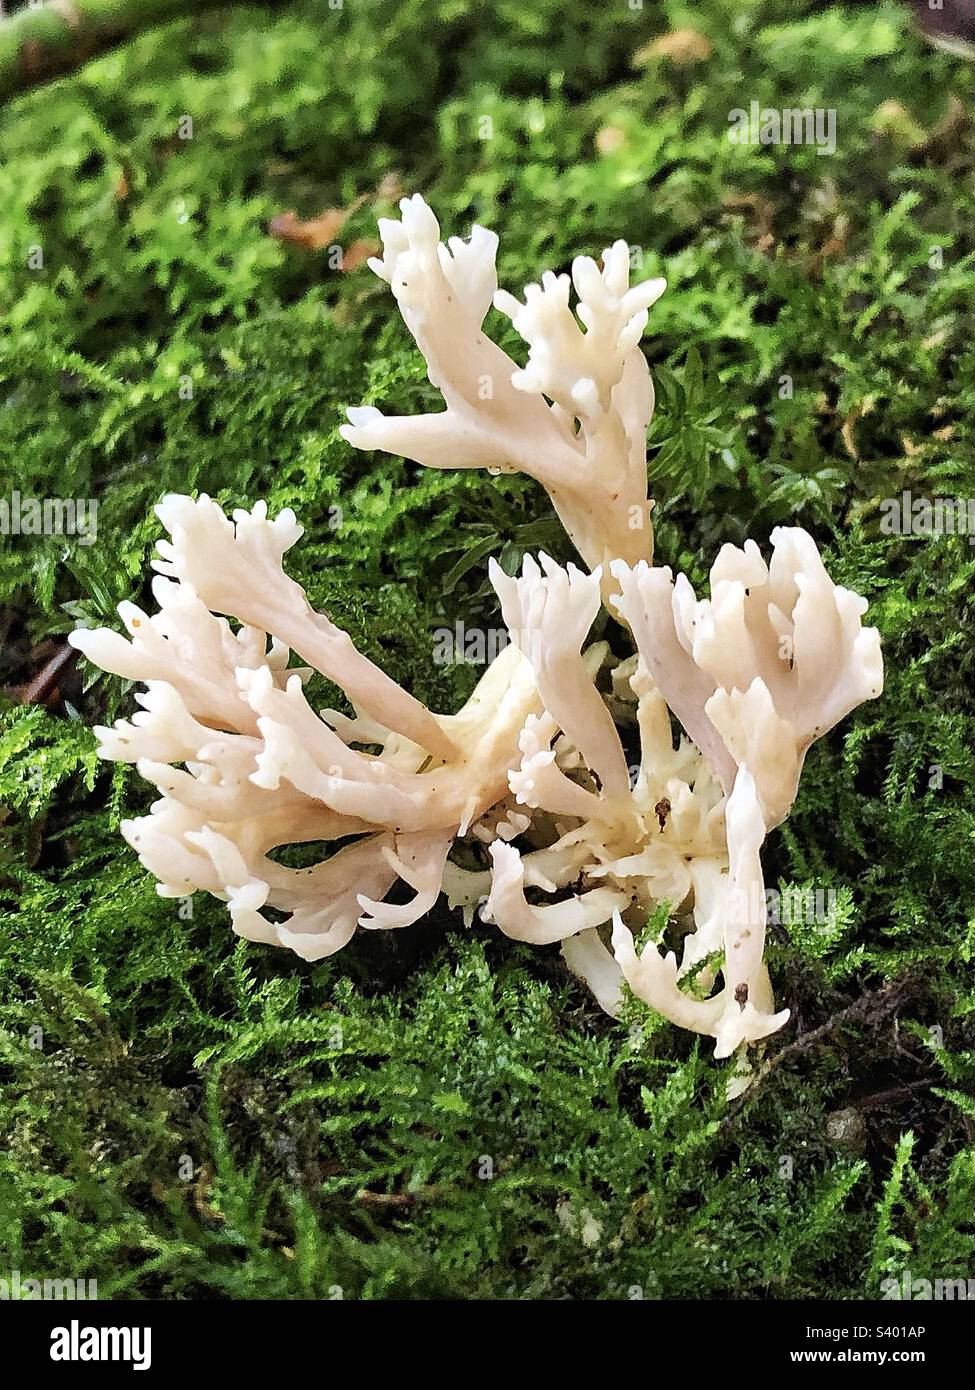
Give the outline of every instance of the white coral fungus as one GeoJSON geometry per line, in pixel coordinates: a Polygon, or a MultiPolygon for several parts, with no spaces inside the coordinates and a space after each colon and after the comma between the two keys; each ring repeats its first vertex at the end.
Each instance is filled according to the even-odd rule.
{"type": "Polygon", "coordinates": [[[103,757],[130,762],[161,792],[149,815],[123,824],[123,833],[167,897],[203,889],[227,901],[236,933],[317,960],[342,948],[357,930],[407,927],[432,908],[439,895],[523,943],[560,943],[567,963],[612,1015],[628,989],[674,1024],[713,1037],[724,1058],[782,1027],[764,962],[766,899],[760,856],[766,836],[791,810],[807,749],[857,705],[880,694],[884,674],[877,631],[860,625],[867,601],[830,581],[813,538],[797,527],[773,530],[769,565],[754,542],[722,548],[711,570],[709,598],[697,600],[687,577],[653,565],[645,445],[654,392],[639,341],[663,280],[630,286],[627,244],[573,262],[571,277],[547,273],[518,300],[496,288],[496,235],[476,226],[469,241],[442,244],[433,211],[417,196],[402,202],[402,221],[382,221],[383,256],[371,266],[389,284],[447,407],[441,414],[393,419],[370,407],[350,411],[343,435],[355,447],[386,450],[434,467],[524,471],[543,484],[589,572],[530,555],[514,578],[490,567],[511,639],[457,715],[435,715],[375,666],[283,570],[284,555],[302,533],[291,511],[269,518],[264,502],[229,517],[208,497],[167,496],[156,510],[170,538],[159,543],[154,616],[120,605],[128,639],[107,629],[75,631],[71,640],[93,663],[146,685],[133,719],[96,730],[103,757]],[[482,324],[493,302],[529,346],[521,368],[484,335],[482,324]],[[603,602],[631,637],[636,651],[621,659],[587,638],[603,602]],[[341,686],[356,716],[310,707],[304,685],[314,670],[341,686]],[[675,950],[634,940],[659,904],[671,905],[675,950]],[[288,868],[269,856],[279,845],[337,845],[312,868],[288,868]],[[466,843],[466,868],[449,857],[458,840],[466,843]],[[675,743],[671,711],[685,732],[675,743]]]}

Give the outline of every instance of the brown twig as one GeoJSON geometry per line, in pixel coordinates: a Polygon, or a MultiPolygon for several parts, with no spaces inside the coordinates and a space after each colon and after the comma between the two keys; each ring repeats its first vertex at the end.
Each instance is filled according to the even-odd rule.
{"type": "Polygon", "coordinates": [[[721,1123],[722,1132],[729,1128],[769,1076],[787,1061],[807,1051],[829,1038],[843,1026],[860,1023],[873,1027],[919,991],[920,979],[910,976],[903,979],[888,982],[879,989],[866,994],[832,1016],[819,1026],[803,1034],[784,1047],[762,1065],[751,1084],[721,1123]]]}
{"type": "Polygon", "coordinates": [[[380,1208],[408,1209],[420,1201],[437,1199],[446,1189],[441,1185],[427,1185],[406,1193],[382,1193],[363,1188],[358,1190],[355,1195],[356,1200],[364,1204],[380,1208]]]}
{"type": "Polygon", "coordinates": [[[883,1105],[909,1098],[913,1094],[918,1091],[932,1088],[938,1082],[933,1078],[924,1078],[860,1098],[852,1100],[849,1104],[856,1110],[867,1110],[876,1109],[883,1105]]]}
{"type": "Polygon", "coordinates": [[[24,704],[43,704],[56,703],[59,693],[60,679],[71,669],[79,654],[65,643],[59,647],[41,669],[30,681],[15,692],[17,700],[24,704]]]}

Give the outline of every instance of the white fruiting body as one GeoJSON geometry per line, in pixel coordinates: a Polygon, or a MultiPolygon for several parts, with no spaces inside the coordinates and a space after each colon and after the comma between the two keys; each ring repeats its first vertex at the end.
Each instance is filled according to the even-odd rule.
{"type": "Polygon", "coordinates": [[[649,308],[666,286],[660,278],[629,288],[629,250],[622,241],[604,252],[602,272],[591,258],[578,257],[571,268],[584,333],[569,307],[569,276],[544,275],[542,285],[527,286],[525,305],[496,289],[496,235],[476,226],[468,244],[454,238],[444,247],[434,214],[418,195],[402,201],[402,221],[380,220],[384,255],[369,264],[390,285],[405,322],[426,359],[430,381],[443,395],[447,409],[436,415],[386,418],[374,407],[352,409],[342,434],[355,448],[384,450],[439,468],[477,467],[529,473],[546,488],[568,533],[591,570],[619,557],[631,563],[652,557],[651,505],[647,496],[646,433],[655,401],[649,370],[639,345],[649,308]],[[493,301],[529,345],[528,366],[523,370],[485,335],[481,326],[493,301]]]}
{"type": "Polygon", "coordinates": [[[625,986],[673,1023],[714,1038],[721,1058],[781,1028],[764,962],[765,897],[760,855],[767,833],[790,813],[807,748],[858,704],[881,693],[883,674],[878,633],[861,625],[866,600],[830,581],[812,537],[796,527],[775,530],[768,567],[755,543],[723,547],[712,568],[709,599],[697,600],[686,577],[653,566],[645,446],[654,393],[639,341],[663,280],[629,286],[629,251],[619,241],[597,262],[580,256],[568,276],[546,273],[521,302],[496,287],[494,234],[475,226],[469,242],[440,243],[438,222],[421,198],[404,199],[402,221],[382,221],[383,256],[370,265],[389,284],[447,407],[437,415],[390,419],[371,406],[350,411],[345,439],[435,466],[525,471],[543,484],[590,572],[527,556],[519,577],[490,569],[511,639],[457,715],[435,715],[376,667],[283,570],[284,555],[302,533],[290,510],[269,519],[264,502],[229,519],[210,498],[166,497],[156,510],[170,538],[159,543],[154,617],[126,603],[119,610],[128,634],[78,629],[71,641],[95,663],[146,686],[133,719],[97,731],[103,757],[130,762],[162,793],[149,816],[123,824],[123,833],[167,897],[203,889],[227,901],[236,933],[317,960],[343,947],[358,929],[398,929],[417,921],[440,896],[524,943],[561,943],[566,961],[610,1014],[619,1012],[625,986]],[[634,941],[651,910],[666,901],[685,929],[679,955],[634,941]],[[615,661],[606,643],[585,645],[603,601],[631,634],[637,653],[615,661]],[[529,345],[522,369],[485,336],[481,326],[492,302],[529,345]],[[356,715],[311,709],[303,687],[315,669],[343,688],[356,715]],[[336,851],[310,869],[287,869],[269,856],[278,845],[333,841],[336,851]],[[458,839],[476,847],[485,867],[465,871],[449,857],[458,839]],[[616,722],[632,724],[639,738],[639,764],[629,768],[616,722]],[[384,901],[399,880],[413,891],[405,904],[384,901]],[[686,731],[675,747],[670,710],[686,731]],[[291,650],[309,665],[289,666],[291,650]]]}

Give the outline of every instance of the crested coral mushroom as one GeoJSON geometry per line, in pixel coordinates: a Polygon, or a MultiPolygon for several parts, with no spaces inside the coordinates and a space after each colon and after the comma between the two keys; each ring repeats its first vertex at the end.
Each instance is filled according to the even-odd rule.
{"type": "Polygon", "coordinates": [[[654,565],[645,440],[655,397],[640,339],[664,280],[630,285],[630,256],[624,242],[527,287],[523,302],[496,287],[496,235],[480,227],[444,246],[434,213],[417,195],[402,202],[402,220],[380,222],[384,254],[369,264],[390,287],[447,408],[429,415],[390,418],[372,406],[352,409],[342,435],[356,448],[384,450],[432,467],[524,471],[542,484],[586,568],[527,557],[518,576],[489,568],[511,638],[457,714],[432,713],[367,658],[333,619],[314,610],[283,562],[303,532],[290,510],[271,519],[263,502],[229,516],[209,497],[166,496],[156,510],[169,538],[159,543],[152,617],[127,603],[118,610],[127,632],[78,629],[71,640],[92,662],[145,685],[132,719],[97,731],[103,757],[132,763],[161,793],[148,816],[123,823],[123,833],[165,896],[204,890],[226,901],[236,933],[317,960],[340,950],[358,930],[409,927],[440,897],[523,943],[556,944],[605,1010],[618,1014],[625,987],[673,1024],[714,1038],[717,1057],[730,1056],[782,1027],[764,957],[767,903],[760,856],[767,836],[790,813],[809,746],[863,701],[881,694],[883,671],[878,632],[862,625],[866,600],[831,581],[814,540],[799,527],[773,530],[768,562],[754,542],[722,547],[711,568],[709,597],[698,599],[687,577],[654,565]],[[667,904],[688,926],[677,952],[636,940],[657,906],[667,904]],[[521,367],[485,335],[482,322],[493,303],[528,345],[521,367]],[[342,688],[354,714],[311,707],[305,685],[315,670],[342,688]],[[270,856],[278,846],[321,842],[337,847],[311,868],[287,868],[270,856]],[[602,605],[618,623],[625,656],[588,637],[602,605]],[[450,857],[460,841],[477,848],[477,859],[450,857]],[[387,901],[399,879],[411,892],[387,901]]]}

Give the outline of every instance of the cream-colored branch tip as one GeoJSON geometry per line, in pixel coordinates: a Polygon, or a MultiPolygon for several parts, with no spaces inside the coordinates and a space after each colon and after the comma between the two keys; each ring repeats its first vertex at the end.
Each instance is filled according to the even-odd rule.
{"type": "Polygon", "coordinates": [[[398,929],[430,910],[441,890],[448,850],[455,837],[509,796],[508,773],[519,757],[519,739],[527,723],[542,712],[530,664],[513,644],[503,650],[457,715],[435,718],[356,651],[347,635],[309,607],[303,591],[282,573],[282,555],[300,532],[289,512],[270,522],[263,506],[236,515],[236,528],[210,500],[170,497],[160,510],[172,533],[152,588],[160,610],[150,617],[129,603],[119,606],[130,639],[106,629],[75,631],[70,641],[96,664],[147,685],[134,718],[97,731],[102,757],[129,762],[162,793],[149,815],[123,824],[123,833],[167,897],[205,890],[228,902],[235,932],[249,939],[286,946],[310,961],[330,954],[348,942],[358,926],[398,929]],[[292,666],[282,632],[367,712],[354,719],[311,709],[303,687],[311,671],[292,666]],[[332,841],[337,852],[306,869],[285,867],[269,856],[278,846],[332,841]],[[407,904],[382,901],[399,879],[414,891],[407,904]],[[236,630],[208,604],[247,623],[236,630]],[[431,756],[437,746],[450,756],[431,756]]]}
{"type": "Polygon", "coordinates": [[[303,531],[290,508],[269,520],[266,502],[258,502],[250,512],[237,508],[231,521],[217,504],[204,494],[196,499],[171,494],[155,510],[172,538],[157,543],[160,559],[154,562],[154,569],[189,586],[207,608],[273,635],[344,689],[355,706],[442,759],[448,759],[456,751],[433,715],[356,649],[349,635],[325,615],[313,612],[301,587],[284,573],[282,563],[285,552],[299,539],[303,531]]]}
{"type": "Polygon", "coordinates": [[[492,559],[489,566],[490,579],[501,601],[502,613],[512,639],[532,664],[541,702],[599,778],[608,795],[620,798],[628,792],[628,767],[612,717],[593,684],[580,649],[600,608],[600,570],[586,576],[573,565],[563,568],[542,553],[541,566],[530,556],[525,557],[521,578],[508,577],[492,559]]]}
{"type": "Polygon", "coordinates": [[[723,546],[710,572],[710,598],[698,601],[685,575],[672,579],[670,570],[617,562],[611,567],[622,592],[612,602],[629,625],[647,667],[683,725],[729,791],[739,766],[749,768],[769,830],[789,815],[808,747],[859,704],[882,694],[883,666],[878,631],[860,623],[868,605],[864,597],[831,582],[813,538],[801,528],[777,528],[771,533],[772,559],[767,567],[755,542],[723,546]]]}
{"type": "Polygon", "coordinates": [[[781,1028],[789,1018],[789,1009],[774,1013],[770,986],[763,960],[766,918],[765,892],[760,857],[765,828],[753,780],[745,768],[740,771],[727,806],[729,873],[723,878],[719,912],[720,936],[723,947],[723,987],[718,993],[703,999],[681,988],[678,962],[672,951],[664,956],[652,942],[638,955],[632,934],[616,913],[612,938],[613,953],[627,983],[638,997],[676,1025],[716,1038],[716,1058],[731,1056],[740,1046],[760,1040],[781,1028]]]}
{"type": "Polygon", "coordinates": [[[639,345],[650,307],[666,287],[660,278],[629,286],[630,255],[622,240],[604,251],[602,269],[588,256],[575,259],[571,276],[545,273],[540,284],[527,286],[524,305],[507,292],[496,292],[496,234],[474,225],[468,244],[455,237],[442,245],[437,218],[418,194],[401,202],[402,221],[380,220],[384,255],[369,264],[390,285],[405,322],[426,360],[430,382],[442,393],[447,408],[439,414],[389,418],[373,407],[352,408],[342,436],[356,448],[385,450],[437,468],[483,467],[500,472],[522,471],[536,478],[547,490],[567,531],[591,570],[618,557],[631,563],[652,557],[652,530],[647,492],[646,433],[655,402],[650,374],[639,345]],[[492,302],[512,323],[529,347],[527,365],[522,369],[486,336],[481,325],[492,302]],[[573,285],[578,299],[574,314],[568,300],[573,285]]]}

